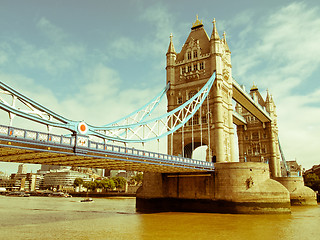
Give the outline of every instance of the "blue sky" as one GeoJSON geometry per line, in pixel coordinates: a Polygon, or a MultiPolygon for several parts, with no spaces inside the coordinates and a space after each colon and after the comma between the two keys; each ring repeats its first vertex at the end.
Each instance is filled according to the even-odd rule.
{"type": "MultiPolygon", "coordinates": [[[[189,33],[197,13],[204,24],[206,31],[210,36],[212,29],[212,21],[215,17],[220,36],[226,31],[228,44],[232,53],[233,77],[249,89],[254,81],[264,96],[267,88],[272,95],[277,106],[279,133],[281,141],[287,160],[297,159],[298,163],[307,168],[320,163],[319,139],[320,133],[320,89],[319,85],[320,67],[320,4],[318,0],[298,1],[281,0],[257,1],[238,1],[234,0],[218,1],[168,1],[136,0],[132,1],[72,0],[57,1],[35,0],[0,0],[0,80],[24,94],[65,117],[75,120],[84,120],[95,125],[108,123],[138,108],[163,88],[166,80],[165,63],[170,34],[172,33],[175,50],[179,52],[189,33]]],[[[16,165],[6,165],[0,162],[0,170],[16,171],[16,165]]],[[[6,124],[8,120],[5,115],[1,115],[0,124],[6,124]]]]}

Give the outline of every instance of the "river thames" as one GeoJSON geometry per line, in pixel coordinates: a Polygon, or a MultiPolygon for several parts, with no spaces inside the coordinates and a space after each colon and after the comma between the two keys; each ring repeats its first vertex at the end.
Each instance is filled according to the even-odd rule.
{"type": "Polygon", "coordinates": [[[0,239],[91,239],[135,239],[139,240],[176,239],[206,239],[223,240],[236,239],[257,240],[297,239],[301,240],[308,239],[319,239],[320,215],[320,207],[292,207],[292,214],[280,215],[245,215],[194,213],[171,213],[141,214],[135,212],[135,198],[95,198],[93,202],[80,202],[81,198],[19,197],[12,197],[0,196],[0,239]]]}

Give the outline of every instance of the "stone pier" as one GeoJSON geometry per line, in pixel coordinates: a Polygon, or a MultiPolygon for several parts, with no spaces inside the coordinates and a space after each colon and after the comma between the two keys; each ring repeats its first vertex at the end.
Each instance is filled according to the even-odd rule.
{"type": "Polygon", "coordinates": [[[290,196],[291,205],[300,206],[317,206],[317,203],[316,194],[311,188],[304,186],[304,182],[303,177],[278,177],[273,179],[279,182],[289,190],[290,196]]]}
{"type": "Polygon", "coordinates": [[[177,174],[145,173],[142,187],[138,190],[137,194],[136,205],[137,211],[146,212],[181,211],[194,212],[229,213],[247,213],[254,214],[277,213],[290,213],[290,196],[289,192],[283,185],[269,177],[269,165],[264,163],[244,162],[230,162],[228,163],[216,163],[216,168],[214,172],[195,173],[189,174],[184,173],[177,174]]]}

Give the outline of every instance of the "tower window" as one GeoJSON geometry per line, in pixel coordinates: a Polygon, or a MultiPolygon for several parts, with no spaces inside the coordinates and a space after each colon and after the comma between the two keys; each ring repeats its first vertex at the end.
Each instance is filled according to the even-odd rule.
{"type": "Polygon", "coordinates": [[[193,53],[193,57],[196,58],[197,58],[198,54],[197,55],[197,51],[194,51],[193,53]]]}
{"type": "Polygon", "coordinates": [[[182,97],[178,97],[177,102],[178,104],[182,104],[183,102],[183,101],[182,97]]]}
{"type": "Polygon", "coordinates": [[[188,72],[191,72],[192,70],[192,66],[190,64],[188,67],[188,72]]]}
{"type": "Polygon", "coordinates": [[[197,64],[195,64],[194,63],[193,68],[194,71],[198,70],[198,68],[197,64]]]}
{"type": "Polygon", "coordinates": [[[204,68],[204,62],[201,62],[200,65],[200,70],[203,70],[204,68]]]}
{"type": "Polygon", "coordinates": [[[187,54],[187,58],[189,61],[192,57],[191,52],[188,52],[187,54]]]}
{"type": "Polygon", "coordinates": [[[181,69],[181,73],[184,74],[186,71],[186,69],[184,65],[181,69]]]}

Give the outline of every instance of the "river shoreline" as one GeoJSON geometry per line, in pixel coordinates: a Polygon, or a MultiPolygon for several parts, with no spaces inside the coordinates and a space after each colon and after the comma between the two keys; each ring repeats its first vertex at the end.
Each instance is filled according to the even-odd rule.
{"type": "Polygon", "coordinates": [[[102,193],[88,192],[90,193],[82,192],[72,192],[68,194],[72,196],[73,197],[91,197],[98,198],[115,197],[136,197],[136,194],[134,193],[116,192],[106,192],[102,193]]]}

